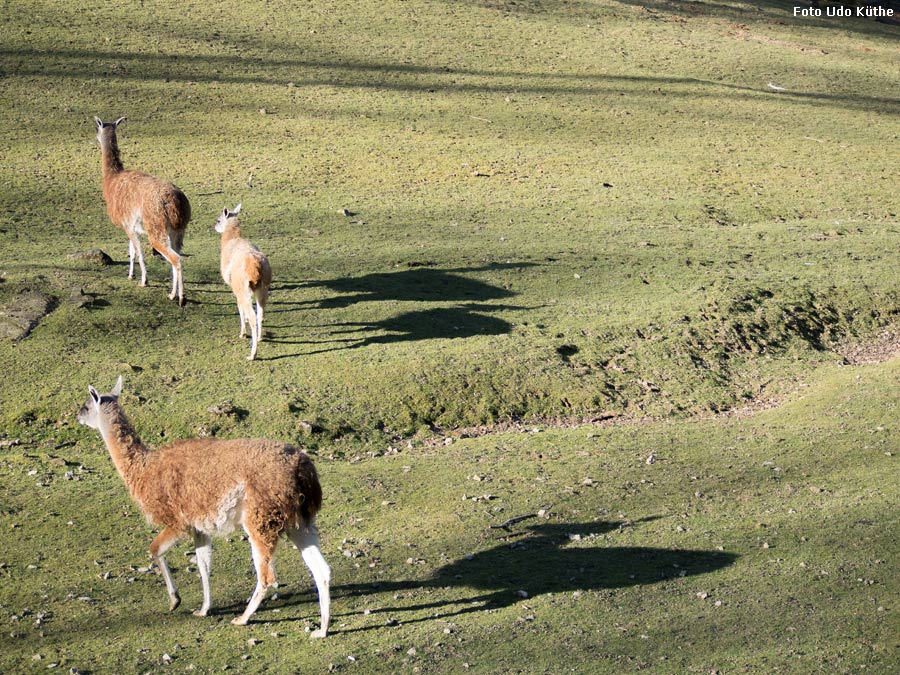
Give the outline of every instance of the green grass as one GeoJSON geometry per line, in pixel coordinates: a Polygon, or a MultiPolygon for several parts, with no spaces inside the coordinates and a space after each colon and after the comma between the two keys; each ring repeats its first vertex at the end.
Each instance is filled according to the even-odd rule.
{"type": "MultiPolygon", "coordinates": [[[[55,309],[21,342],[0,341],[0,439],[22,443],[0,447],[0,521],[8,541],[0,550],[1,672],[41,671],[54,659],[91,672],[155,672],[163,652],[177,658],[168,669],[322,672],[330,663],[361,672],[528,672],[829,672],[895,672],[897,639],[892,510],[896,364],[842,369],[835,341],[867,339],[897,317],[897,143],[900,136],[896,25],[793,17],[788,3],[456,0],[328,4],[317,2],[88,4],[43,1],[0,5],[0,309],[31,288],[56,298],[55,309]],[[151,445],[202,432],[227,437],[264,435],[299,442],[317,455],[327,494],[322,527],[336,579],[337,632],[327,642],[307,644],[297,628],[316,618],[300,561],[282,552],[283,599],[268,604],[248,633],[229,627],[226,613],[204,622],[182,613],[167,616],[159,578],[139,573],[150,537],[95,436],[73,420],[90,384],[105,389],[125,375],[124,405],[151,445]],[[194,217],[185,241],[186,309],[168,301],[169,266],[148,255],[149,289],[125,279],[126,238],[106,218],[92,116],[129,118],[118,135],[125,164],[175,181],[191,199],[194,217]],[[246,363],[233,296],[219,278],[216,215],[241,201],[244,233],[270,255],[275,278],[257,363],[246,363]],[[435,429],[456,430],[512,420],[546,429],[434,445],[435,429]],[[784,408],[750,418],[709,416],[760,400],[788,401],[784,408]],[[551,517],[521,522],[507,541],[487,526],[544,507],[551,517]],[[118,264],[98,269],[66,257],[91,248],[105,249],[118,264]],[[613,429],[556,426],[601,417],[622,419],[613,429]],[[81,287],[96,299],[86,307],[66,300],[81,287]],[[237,415],[209,412],[227,402],[237,415]]],[[[218,547],[213,584],[219,604],[235,611],[249,589],[245,544],[218,547]]],[[[200,591],[178,563],[187,605],[200,591]]]]}

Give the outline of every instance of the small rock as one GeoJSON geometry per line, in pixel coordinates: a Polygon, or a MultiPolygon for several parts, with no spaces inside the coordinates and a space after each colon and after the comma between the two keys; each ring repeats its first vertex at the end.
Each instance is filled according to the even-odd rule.
{"type": "Polygon", "coordinates": [[[529,596],[528,592],[524,590],[517,590],[515,593],[516,596],[520,598],[527,599],[529,596]]]}
{"type": "Polygon", "coordinates": [[[208,408],[208,412],[218,416],[232,416],[236,414],[236,410],[232,403],[226,401],[217,405],[211,406],[208,408]]]}
{"type": "Polygon", "coordinates": [[[100,266],[109,266],[114,262],[110,256],[100,249],[90,249],[86,251],[69,254],[67,259],[85,262],[100,266]]]}
{"type": "Polygon", "coordinates": [[[167,653],[164,653],[161,658],[161,661],[165,664],[171,664],[174,660],[172,656],[167,653]]]}
{"type": "Polygon", "coordinates": [[[247,640],[247,642],[248,646],[252,647],[257,645],[261,642],[257,639],[255,638],[251,638],[247,640]]]}
{"type": "Polygon", "coordinates": [[[417,651],[415,647],[410,647],[412,648],[408,649],[406,653],[410,656],[415,656],[417,653],[417,651]]]}
{"type": "Polygon", "coordinates": [[[647,465],[651,465],[655,463],[656,461],[656,454],[652,452],[651,452],[646,459],[645,462],[647,465]]]}
{"type": "Polygon", "coordinates": [[[72,289],[71,293],[66,302],[77,307],[83,307],[91,305],[94,301],[95,297],[91,294],[84,293],[83,287],[77,287],[72,289]]]}

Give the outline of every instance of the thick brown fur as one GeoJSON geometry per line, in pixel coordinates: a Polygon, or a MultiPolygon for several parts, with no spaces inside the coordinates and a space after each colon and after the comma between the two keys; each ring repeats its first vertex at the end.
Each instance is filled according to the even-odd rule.
{"type": "MultiPolygon", "coordinates": [[[[198,547],[209,547],[209,537],[226,535],[237,526],[242,526],[247,533],[251,544],[258,580],[257,588],[247,610],[235,623],[245,624],[264,597],[266,589],[276,582],[273,558],[279,538],[286,534],[299,548],[316,581],[322,612],[322,628],[313,635],[320,638],[327,633],[330,606],[329,593],[330,573],[319,549],[315,518],[322,504],[322,492],[317,472],[310,458],[302,451],[287,443],[264,439],[223,440],[208,438],[180,440],[154,450],[141,441],[119,406],[121,379],[112,393],[102,396],[91,388],[91,397],[79,413],[78,421],[100,431],[115,466],[131,495],[151,524],[164,527],[149,547],[165,578],[173,610],[181,602],[164,558],[165,551],[180,539],[193,536],[198,547]]],[[[209,552],[204,562],[199,562],[204,589],[204,606],[197,613],[204,616],[209,610],[209,552]]]]}
{"type": "Polygon", "coordinates": [[[202,521],[217,510],[230,490],[241,484],[245,487],[244,507],[246,529],[259,533],[268,545],[274,547],[279,537],[290,527],[303,527],[313,519],[321,507],[322,493],[316,469],[308,456],[291,444],[265,439],[222,440],[209,438],[180,440],[154,450],[149,449],[137,437],[130,423],[115,403],[109,401],[103,405],[116,407],[107,414],[116,421],[109,426],[116,441],[108,446],[114,463],[130,492],[151,524],[168,527],[186,537],[194,530],[194,523],[202,521]]]}
{"type": "Polygon", "coordinates": [[[131,245],[130,251],[132,259],[129,277],[133,274],[133,255],[137,253],[142,275],[141,285],[146,285],[146,274],[140,249],[140,231],[145,232],[152,247],[172,265],[173,281],[172,299],[177,293],[180,304],[184,304],[181,253],[185,231],[191,217],[191,209],[188,199],[181,190],[171,183],[139,171],[124,169],[117,144],[116,123],[103,123],[98,119],[98,138],[102,152],[103,195],[110,220],[125,231],[131,245]]]}

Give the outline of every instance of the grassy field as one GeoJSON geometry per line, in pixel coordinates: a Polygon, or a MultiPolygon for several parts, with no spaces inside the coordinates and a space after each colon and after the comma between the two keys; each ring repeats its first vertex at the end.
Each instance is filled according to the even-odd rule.
{"type": "MultiPolygon", "coordinates": [[[[897,361],[853,366],[841,344],[867,347],[900,313],[897,279],[900,112],[898,27],[864,20],[794,19],[789,3],[478,0],[370,2],[66,3],[0,4],[0,330],[29,298],[51,309],[24,340],[0,339],[0,597],[0,672],[39,672],[54,663],[86,672],[211,671],[264,672],[423,672],[892,673],[898,670],[896,513],[897,361]],[[89,383],[103,390],[125,376],[123,403],[148,444],[199,434],[276,437],[300,443],[316,456],[327,495],[321,530],[335,577],[335,634],[323,643],[305,641],[316,612],[299,556],[283,547],[280,570],[285,586],[243,632],[227,623],[250,589],[246,543],[218,545],[212,587],[222,613],[204,622],[183,611],[167,615],[161,578],[141,572],[152,533],[129,500],[97,436],[74,422],[89,383]],[[194,209],[185,244],[186,308],[167,300],[169,265],[148,255],[149,289],[126,279],[126,238],[105,217],[93,116],[130,118],[118,130],[124,165],[168,178],[185,190],[194,209]],[[234,298],[219,277],[216,215],[242,201],[243,232],[270,255],[275,278],[257,362],[246,363],[234,298]],[[68,257],[95,247],[114,257],[106,267],[68,257]],[[490,527],[540,510],[506,530],[490,527]]],[[[186,557],[175,562],[187,607],[200,598],[186,557]]]]}

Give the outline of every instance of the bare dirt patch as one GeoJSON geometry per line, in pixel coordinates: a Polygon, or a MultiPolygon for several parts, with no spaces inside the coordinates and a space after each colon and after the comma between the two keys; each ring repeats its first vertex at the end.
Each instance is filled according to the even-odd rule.
{"type": "Polygon", "coordinates": [[[895,324],[886,328],[869,340],[839,343],[835,348],[835,352],[842,356],[848,365],[869,365],[883,363],[900,355],[900,325],[895,324]]]}
{"type": "Polygon", "coordinates": [[[56,299],[37,290],[24,290],[16,295],[7,303],[0,307],[0,339],[7,338],[15,341],[23,339],[31,332],[41,319],[52,311],[56,304],[56,299]]]}

